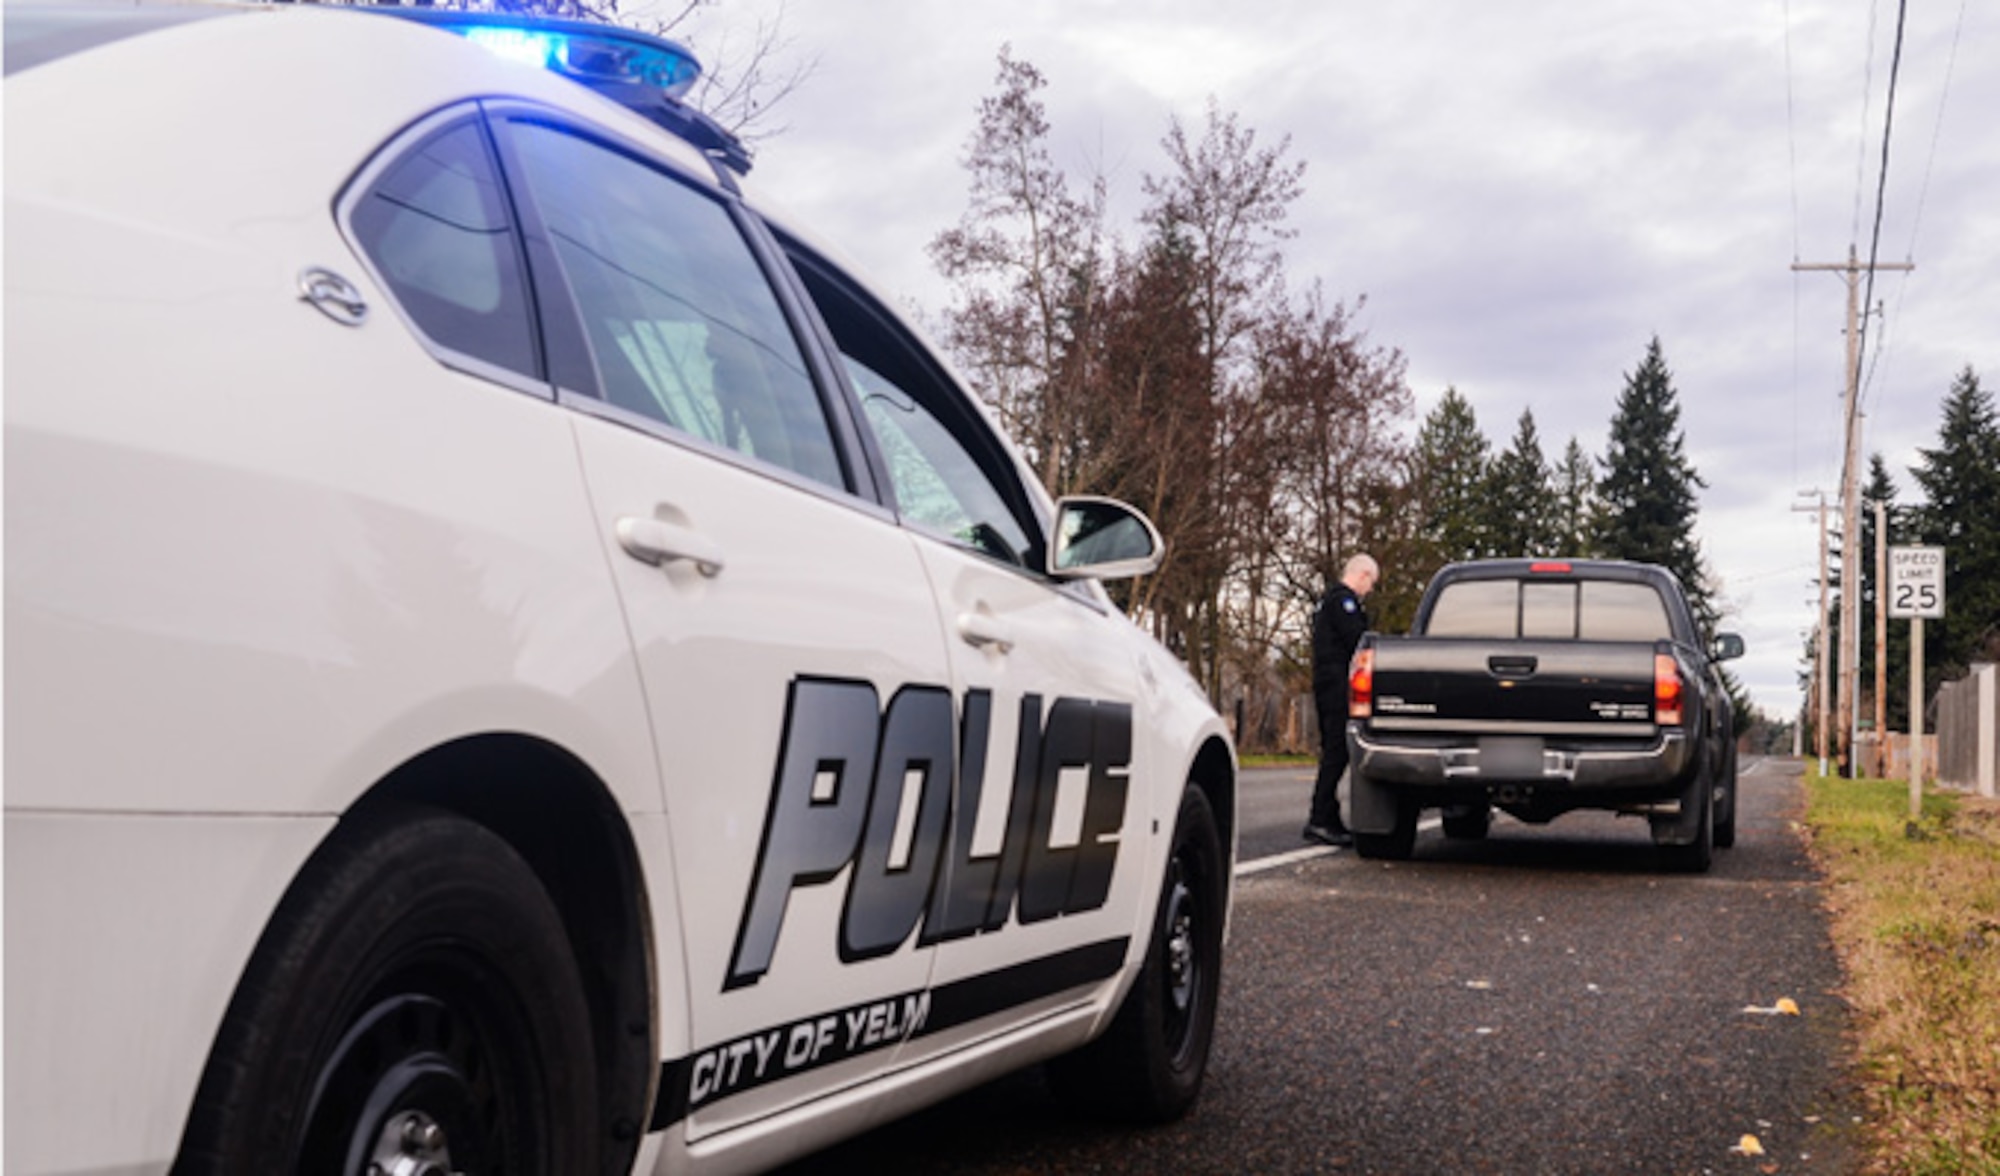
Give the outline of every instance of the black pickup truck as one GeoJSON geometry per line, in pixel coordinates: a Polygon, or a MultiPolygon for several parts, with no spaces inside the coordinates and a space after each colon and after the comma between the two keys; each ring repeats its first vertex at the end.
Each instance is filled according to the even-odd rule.
{"type": "Polygon", "coordinates": [[[1655,845],[1674,869],[1707,870],[1715,847],[1729,847],[1735,838],[1736,768],[1732,709],[1717,666],[1744,651],[1735,633],[1703,640],[1677,578],[1665,568],[1630,561],[1520,560],[1459,562],[1442,569],[1427,588],[1409,636],[1365,636],[1350,665],[1350,825],[1362,857],[1400,859],[1411,856],[1420,811],[1440,807],[1447,838],[1483,838],[1495,807],[1523,821],[1543,824],[1570,810],[1590,807],[1646,817],[1655,845]]]}

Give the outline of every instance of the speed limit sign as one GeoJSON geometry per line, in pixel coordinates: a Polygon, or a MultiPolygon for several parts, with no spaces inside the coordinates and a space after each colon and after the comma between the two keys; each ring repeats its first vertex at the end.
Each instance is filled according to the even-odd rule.
{"type": "Polygon", "coordinates": [[[1892,547],[1889,551],[1889,617],[1940,619],[1944,616],[1944,547],[1892,547]]]}

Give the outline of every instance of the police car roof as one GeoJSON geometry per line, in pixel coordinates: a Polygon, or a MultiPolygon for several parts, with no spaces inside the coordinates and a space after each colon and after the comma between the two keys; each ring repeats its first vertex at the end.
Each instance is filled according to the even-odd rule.
{"type": "MultiPolygon", "coordinates": [[[[692,52],[675,41],[606,23],[434,8],[354,6],[345,11],[392,16],[453,32],[504,57],[539,65],[622,105],[686,141],[739,176],[747,174],[753,162],[747,145],[713,119],[683,101],[703,70],[692,52]]],[[[255,10],[257,5],[201,4],[164,0],[12,0],[5,23],[5,74],[172,24],[255,10]]]]}
{"type": "Polygon", "coordinates": [[[437,8],[380,7],[359,9],[427,24],[459,34],[503,56],[541,66],[588,87],[651,120],[742,175],[749,171],[753,161],[746,145],[712,118],[682,101],[703,71],[692,52],[676,41],[607,23],[437,8]]]}

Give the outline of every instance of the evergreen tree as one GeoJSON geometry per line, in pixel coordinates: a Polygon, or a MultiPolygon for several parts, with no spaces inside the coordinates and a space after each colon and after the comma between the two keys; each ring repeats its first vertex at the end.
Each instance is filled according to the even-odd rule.
{"type": "Polygon", "coordinates": [[[1484,529],[1488,547],[1493,555],[1530,557],[1560,554],[1554,521],[1555,497],[1550,469],[1544,457],[1531,409],[1525,409],[1518,421],[1517,431],[1509,447],[1491,461],[1482,508],[1485,518],[1484,529]]]}
{"type": "Polygon", "coordinates": [[[1927,497],[1917,516],[1923,543],[1945,547],[1945,617],[1926,624],[1927,684],[1958,677],[1972,661],[2000,659],[2000,422],[1992,396],[1983,389],[1970,365],[1956,379],[1944,405],[1937,449],[1919,449],[1922,463],[1911,470],[1927,497]]]}
{"type": "Polygon", "coordinates": [[[1608,449],[1602,463],[1606,472],[1599,486],[1602,507],[1595,545],[1604,556],[1663,565],[1680,578],[1702,631],[1711,631],[1719,618],[1699,549],[1693,537],[1697,509],[1695,492],[1706,485],[1685,456],[1685,436],[1680,430],[1677,397],[1658,337],[1653,338],[1638,369],[1628,375],[1611,425],[1608,449]]]}
{"type": "Polygon", "coordinates": [[[1437,563],[1483,557],[1491,551],[1482,527],[1483,513],[1480,506],[1489,464],[1489,443],[1481,431],[1471,404],[1453,387],[1447,387],[1438,405],[1427,415],[1418,432],[1415,475],[1419,491],[1423,533],[1431,536],[1437,563]]]}
{"type": "Polygon", "coordinates": [[[1591,460],[1574,435],[1566,446],[1562,459],[1552,473],[1554,547],[1559,553],[1587,558],[1595,552],[1594,538],[1597,508],[1597,482],[1591,460]]]}

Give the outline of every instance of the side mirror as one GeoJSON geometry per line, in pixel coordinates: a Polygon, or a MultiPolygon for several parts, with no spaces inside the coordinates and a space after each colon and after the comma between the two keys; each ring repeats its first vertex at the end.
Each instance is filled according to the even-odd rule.
{"type": "Polygon", "coordinates": [[[1052,578],[1112,580],[1147,574],[1157,569],[1164,555],[1164,543],[1152,523],[1141,513],[1127,504],[1109,498],[1078,496],[1058,500],[1052,541],[1049,545],[1046,571],[1052,578]]]}
{"type": "Polygon", "coordinates": [[[1745,645],[1741,636],[1734,633],[1719,633],[1714,637],[1711,651],[1713,660],[1724,661],[1739,658],[1745,653],[1745,645]]]}

